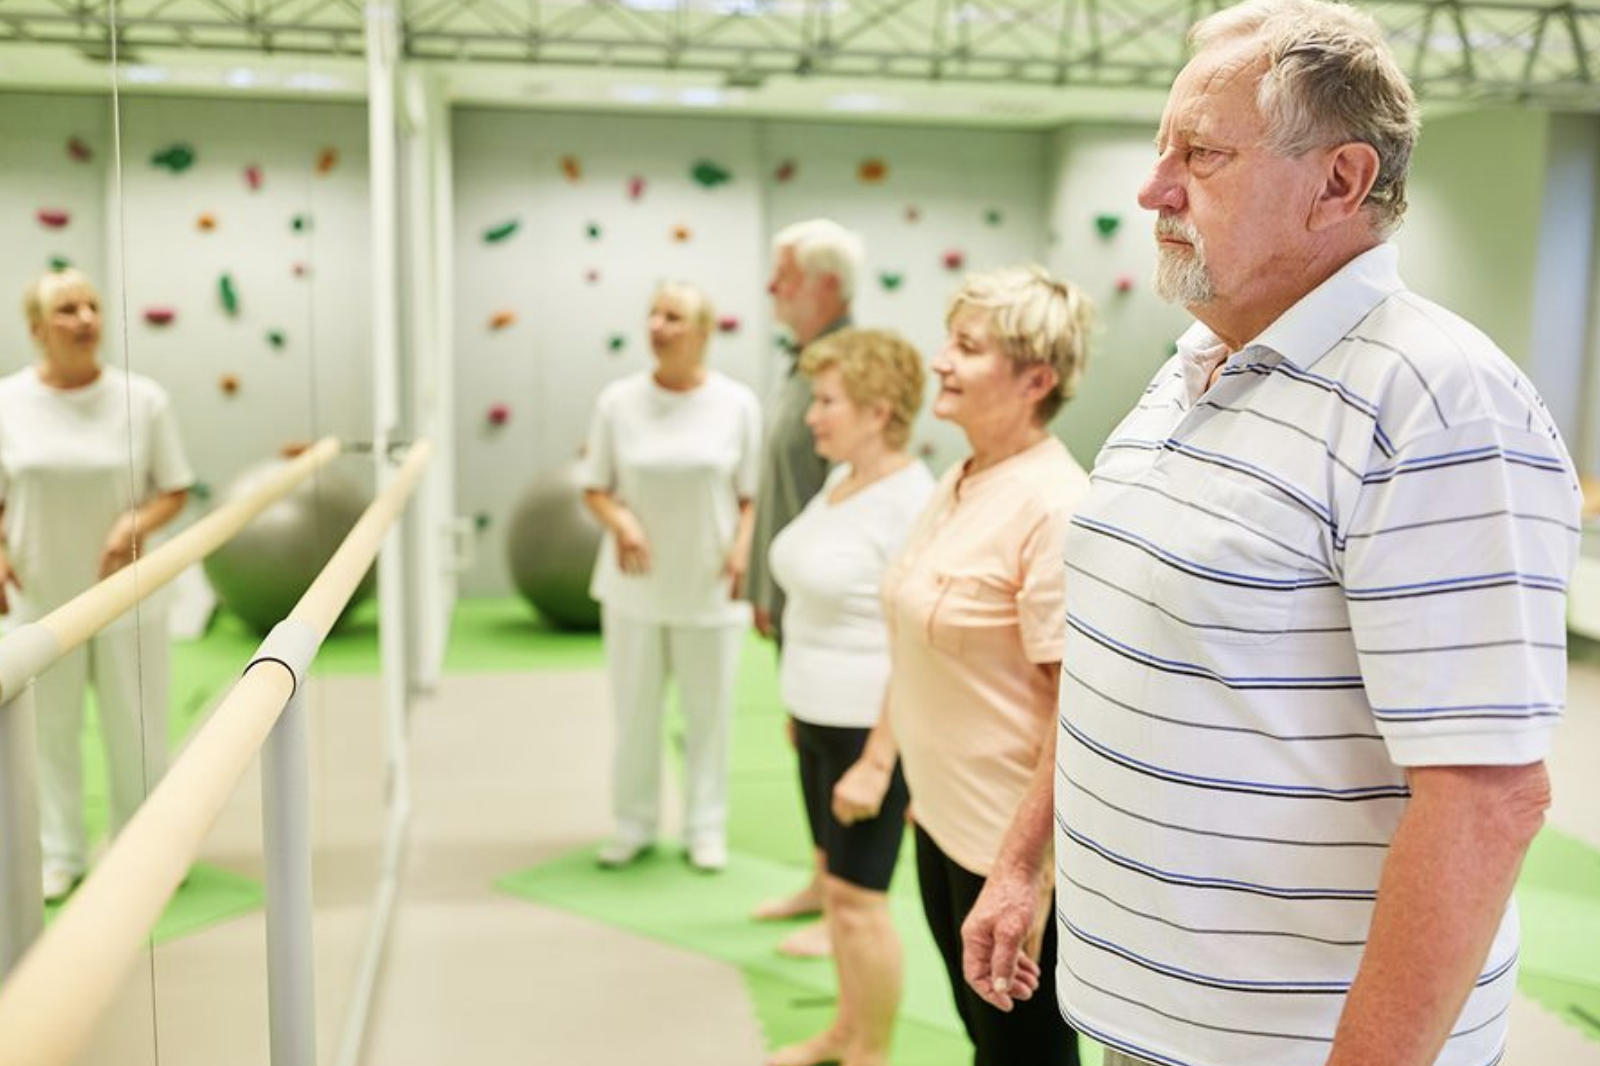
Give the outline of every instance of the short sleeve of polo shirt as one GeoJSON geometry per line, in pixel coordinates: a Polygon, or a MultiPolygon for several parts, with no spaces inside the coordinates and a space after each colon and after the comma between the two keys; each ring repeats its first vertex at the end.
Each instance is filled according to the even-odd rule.
{"type": "Polygon", "coordinates": [[[592,415],[580,472],[581,484],[587,489],[605,491],[615,491],[617,480],[611,411],[612,387],[608,387],[597,399],[592,415]]]}
{"type": "Polygon", "coordinates": [[[1544,758],[1566,697],[1565,590],[1576,554],[1579,504],[1576,481],[1564,448],[1546,432],[1480,419],[1418,436],[1379,458],[1365,473],[1345,539],[1343,581],[1360,673],[1380,732],[1396,765],[1521,765],[1544,758]]]}
{"type": "Polygon", "coordinates": [[[1061,662],[1065,633],[1065,570],[1062,563],[1064,542],[1070,515],[1067,508],[1058,506],[1042,513],[1022,542],[1019,557],[1020,580],[1016,601],[1021,638],[1025,655],[1030,662],[1040,664],[1061,662]]]}
{"type": "Polygon", "coordinates": [[[164,391],[159,391],[152,406],[150,480],[154,491],[165,493],[187,489],[194,484],[195,478],[181,443],[181,439],[169,399],[164,391]]]}

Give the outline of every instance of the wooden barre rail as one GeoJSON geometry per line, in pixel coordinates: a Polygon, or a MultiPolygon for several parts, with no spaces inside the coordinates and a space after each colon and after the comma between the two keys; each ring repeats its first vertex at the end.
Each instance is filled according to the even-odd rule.
{"type": "Polygon", "coordinates": [[[258,515],[340,454],[341,444],[332,437],[323,439],[280,469],[250,494],[224,504],[160,546],[70,600],[31,625],[0,639],[0,705],[57,659],[83,643],[145,596],[171,581],[182,570],[216,550],[258,515]]]}
{"type": "MultiPolygon", "coordinates": [[[[0,1066],[61,1066],[71,1061],[117,992],[126,971],[188,869],[222,807],[257,754],[295,687],[294,668],[278,660],[258,658],[253,662],[116,839],[106,855],[0,990],[0,1066]]],[[[369,507],[288,617],[312,631],[319,647],[377,553],[384,536],[414,488],[432,449],[427,441],[415,443],[393,481],[369,507]]]]}

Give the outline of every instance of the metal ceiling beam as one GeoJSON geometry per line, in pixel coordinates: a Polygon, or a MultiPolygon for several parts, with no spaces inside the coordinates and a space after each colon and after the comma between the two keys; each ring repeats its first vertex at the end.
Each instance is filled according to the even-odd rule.
{"type": "MultiPolygon", "coordinates": [[[[935,81],[1166,88],[1183,59],[1182,34],[1194,19],[1223,5],[1222,0],[410,0],[402,5],[405,49],[414,59],[705,71],[735,76],[748,85],[777,74],[848,76],[935,81]]],[[[1534,0],[1376,0],[1366,5],[1385,27],[1420,93],[1427,99],[1524,103],[1600,111],[1600,6],[1534,0]]],[[[103,58],[114,35],[120,53],[160,47],[271,53],[353,55],[363,50],[362,5],[352,0],[0,0],[0,45],[45,43],[80,47],[103,58]]]]}

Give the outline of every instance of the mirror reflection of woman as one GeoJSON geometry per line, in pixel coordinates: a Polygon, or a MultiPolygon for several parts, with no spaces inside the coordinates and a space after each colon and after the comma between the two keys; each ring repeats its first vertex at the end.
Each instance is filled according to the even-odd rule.
{"type": "Polygon", "coordinates": [[[597,854],[602,866],[625,867],[654,846],[661,828],[659,804],[664,706],[668,681],[676,681],[685,723],[684,838],[686,857],[699,871],[714,872],[725,867],[729,744],[738,652],[749,623],[749,606],[740,599],[749,553],[760,444],[760,405],[751,389],[705,366],[713,312],[705,293],[688,284],[666,284],[655,293],[648,326],[655,366],[607,385],[596,402],[582,471],[585,503],[605,529],[590,592],[599,603],[616,719],[612,786],[615,833],[597,854]]]}
{"type": "MultiPolygon", "coordinates": [[[[150,379],[100,363],[101,319],[99,295],[87,277],[73,269],[45,274],[26,290],[23,309],[40,356],[34,365],[0,379],[0,610],[13,625],[36,620],[137,558],[150,535],[180,514],[193,479],[165,391],[150,379]]],[[[59,661],[35,682],[45,899],[56,902],[71,892],[87,870],[88,848],[83,818],[81,733],[86,685],[94,687],[107,761],[112,832],[124,825],[165,770],[168,685],[168,624],[158,598],[141,604],[59,661]]]]}

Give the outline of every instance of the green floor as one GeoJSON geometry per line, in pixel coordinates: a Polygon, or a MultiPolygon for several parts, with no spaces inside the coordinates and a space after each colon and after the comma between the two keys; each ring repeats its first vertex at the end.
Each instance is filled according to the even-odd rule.
{"type": "MultiPolygon", "coordinates": [[[[598,871],[587,849],[503,878],[500,888],[729,962],[742,972],[770,1042],[779,1043],[809,1034],[825,1022],[832,1009],[832,974],[827,962],[785,960],[771,950],[784,928],[751,923],[743,917],[753,902],[801,883],[808,844],[783,728],[771,649],[753,638],[741,663],[731,786],[730,869],[721,877],[696,876],[670,851],[623,875],[598,871]]],[[[1521,980],[1523,991],[1592,1039],[1600,1041],[1600,850],[1548,828],[1534,843],[1518,887],[1524,933],[1521,980]]],[[[599,668],[604,660],[597,636],[556,632],[542,624],[520,600],[483,600],[459,604],[445,661],[447,673],[599,668]]],[[[895,1061],[906,1066],[961,1061],[964,1046],[936,955],[922,927],[906,860],[890,897],[907,946],[907,993],[895,1061]]],[[[225,613],[201,641],[174,644],[172,741],[180,743],[229,686],[259,641],[225,613]]],[[[155,934],[162,940],[260,904],[260,886],[222,871],[197,866],[155,934]]],[[[324,645],[313,672],[333,675],[377,672],[376,614],[369,603],[324,645]]],[[[92,827],[104,827],[105,807],[98,743],[86,743],[87,812],[92,827]]]]}

